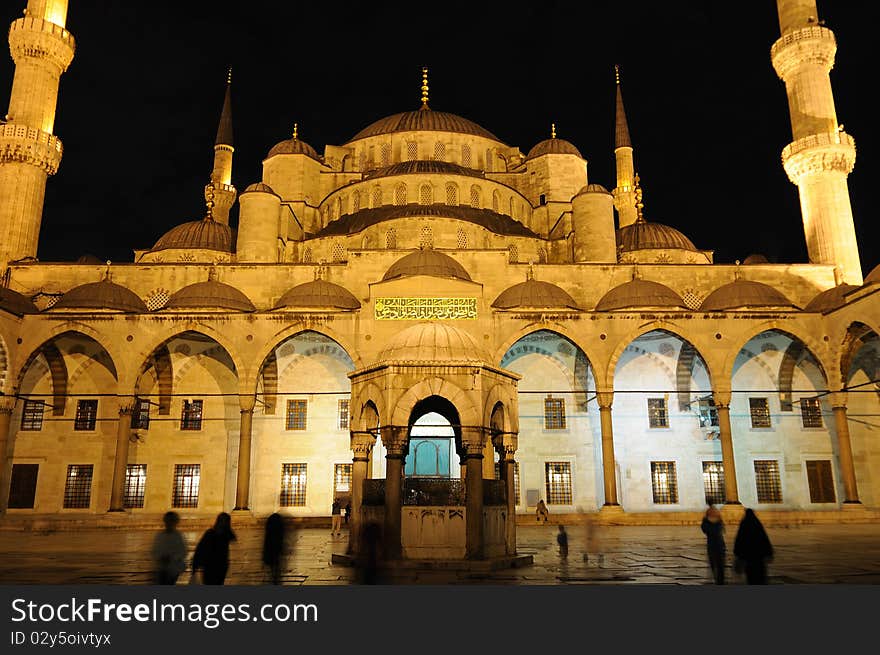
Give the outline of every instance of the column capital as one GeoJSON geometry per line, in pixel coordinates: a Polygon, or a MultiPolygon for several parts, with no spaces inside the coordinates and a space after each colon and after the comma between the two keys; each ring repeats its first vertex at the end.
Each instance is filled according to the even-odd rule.
{"type": "Polygon", "coordinates": [[[376,439],[372,434],[363,432],[351,432],[350,437],[350,447],[354,455],[354,460],[359,461],[366,461],[369,457],[375,444],[376,439]]]}
{"type": "Polygon", "coordinates": [[[728,388],[713,388],[712,393],[712,398],[717,408],[719,406],[729,407],[732,396],[732,391],[728,388]]]}
{"type": "Polygon", "coordinates": [[[118,396],[118,412],[120,417],[125,416],[131,416],[135,403],[135,398],[130,396],[118,396]]]}
{"type": "Polygon", "coordinates": [[[461,427],[461,449],[468,457],[478,453],[482,455],[486,440],[486,430],[482,427],[461,427]]]}
{"type": "Polygon", "coordinates": [[[501,460],[512,459],[518,447],[518,435],[516,434],[505,433],[497,435],[492,439],[493,446],[498,454],[501,460]]]}
{"type": "Polygon", "coordinates": [[[255,406],[256,400],[256,396],[251,394],[241,394],[239,396],[240,410],[242,413],[249,412],[253,412],[255,406]]]}
{"type": "Polygon", "coordinates": [[[382,443],[387,452],[387,456],[394,458],[402,457],[405,453],[408,447],[408,438],[409,426],[384,426],[380,428],[382,443]]]}
{"type": "Polygon", "coordinates": [[[596,399],[599,405],[600,409],[611,409],[613,402],[614,394],[614,390],[606,390],[598,391],[597,389],[596,395],[596,399]]]}
{"type": "Polygon", "coordinates": [[[829,394],[832,409],[846,409],[847,405],[848,397],[848,393],[844,391],[837,391],[829,394]]]}

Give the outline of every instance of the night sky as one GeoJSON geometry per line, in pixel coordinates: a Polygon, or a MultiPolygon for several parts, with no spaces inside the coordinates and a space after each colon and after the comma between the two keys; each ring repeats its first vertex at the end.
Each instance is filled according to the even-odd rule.
{"type": "MultiPolygon", "coordinates": [[[[775,2],[720,3],[691,1],[482,3],[453,1],[394,4],[313,2],[100,1],[72,0],[67,26],[77,39],[76,58],[62,80],[55,130],[66,147],[59,174],[49,180],[38,256],[43,261],[71,261],[86,253],[121,262],[131,262],[134,248],[149,248],[169,227],[204,217],[203,187],[209,177],[228,64],[233,66],[234,183],[239,190],[260,179],[262,157],[299,122],[300,137],[322,153],[325,144],[342,144],[376,118],[419,108],[421,65],[430,67],[430,107],[469,118],[525,153],[557,124],[557,135],[574,143],[588,160],[589,181],[613,188],[614,64],[619,63],[636,164],[642,180],[646,219],[678,227],[702,249],[714,249],[716,262],[727,264],[757,251],[780,263],[807,261],[796,188],[785,178],[779,152],[792,139],[785,92],[770,63],[769,48],[779,36],[775,2]]],[[[873,23],[861,2],[825,2],[819,2],[820,16],[836,34],[839,48],[832,80],[839,120],[856,140],[859,156],[849,181],[864,274],[880,263],[869,203],[880,152],[868,62],[876,62],[873,23]]],[[[14,66],[8,55],[0,63],[0,106],[7,108],[14,66]]],[[[26,0],[6,0],[0,9],[3,26],[20,16],[26,0]]]]}

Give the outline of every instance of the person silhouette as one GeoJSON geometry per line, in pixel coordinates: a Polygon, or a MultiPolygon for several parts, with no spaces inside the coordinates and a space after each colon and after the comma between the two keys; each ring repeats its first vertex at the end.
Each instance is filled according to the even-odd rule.
{"type": "Polygon", "coordinates": [[[177,528],[180,518],[176,512],[168,511],[163,516],[164,529],[156,534],[152,546],[152,556],[155,566],[154,574],[155,584],[164,585],[175,585],[179,576],[185,569],[187,550],[185,540],[177,528]]]}
{"type": "Polygon", "coordinates": [[[228,571],[229,565],[229,543],[236,540],[236,536],[231,527],[231,516],[227,513],[222,511],[217,517],[213,527],[208,529],[204,534],[196,547],[193,557],[193,577],[200,568],[203,572],[202,577],[204,585],[223,585],[228,571]]]}
{"type": "Polygon", "coordinates": [[[270,515],[266,520],[263,547],[263,563],[268,567],[272,584],[276,585],[280,584],[285,546],[285,527],[283,517],[277,512],[270,515]]]}
{"type": "Polygon", "coordinates": [[[767,562],[773,559],[773,549],[768,536],[762,524],[752,509],[746,509],[744,516],[739,526],[734,545],[734,554],[737,559],[737,568],[744,568],[747,584],[767,584],[767,562]]]}
{"type": "Polygon", "coordinates": [[[720,511],[716,508],[710,505],[705,513],[701,523],[701,530],[706,535],[708,560],[713,574],[713,578],[716,584],[725,584],[725,573],[724,569],[725,563],[726,546],[724,538],[724,527],[720,511]]]}
{"type": "Polygon", "coordinates": [[[560,556],[564,558],[568,556],[568,535],[563,524],[558,526],[557,542],[559,546],[559,550],[560,556]]]}
{"type": "Polygon", "coordinates": [[[536,507],[536,518],[539,523],[543,521],[543,523],[547,523],[549,515],[549,511],[543,499],[540,499],[536,507]]]}

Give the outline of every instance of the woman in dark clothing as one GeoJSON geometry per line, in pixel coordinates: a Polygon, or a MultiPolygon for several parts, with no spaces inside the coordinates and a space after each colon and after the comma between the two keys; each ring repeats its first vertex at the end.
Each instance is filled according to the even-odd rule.
{"type": "Polygon", "coordinates": [[[269,568],[272,582],[272,584],[280,584],[282,564],[284,550],[285,528],[283,518],[279,513],[274,513],[268,517],[266,523],[263,550],[263,562],[269,568]]]}
{"type": "Polygon", "coordinates": [[[702,520],[701,529],[707,539],[707,553],[715,584],[725,584],[725,574],[724,570],[726,547],[724,536],[724,527],[719,509],[709,506],[702,520]]]}
{"type": "Polygon", "coordinates": [[[206,531],[196,547],[193,559],[193,575],[199,569],[203,569],[203,583],[210,585],[223,585],[229,566],[229,543],[237,539],[231,528],[231,516],[224,512],[219,514],[213,527],[206,531]]]}
{"type": "Polygon", "coordinates": [[[745,514],[739,526],[734,545],[734,554],[738,561],[743,564],[748,584],[767,584],[767,578],[766,563],[773,558],[773,549],[765,530],[763,526],[752,509],[746,509],[745,514]]]}

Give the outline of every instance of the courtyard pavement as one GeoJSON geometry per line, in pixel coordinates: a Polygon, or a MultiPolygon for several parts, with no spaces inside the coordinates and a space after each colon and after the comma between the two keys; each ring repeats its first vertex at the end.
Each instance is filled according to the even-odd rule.
{"type": "MultiPolygon", "coordinates": [[[[484,584],[517,585],[606,584],[618,585],[649,584],[700,585],[710,583],[703,536],[697,526],[610,526],[593,528],[594,552],[584,561],[586,535],[584,526],[569,527],[569,555],[561,558],[556,543],[557,526],[518,526],[518,552],[534,556],[533,566],[482,573],[434,570],[402,570],[386,581],[401,584],[484,584]]],[[[154,533],[146,529],[90,529],[55,531],[0,531],[0,584],[148,584],[151,579],[150,546],[154,533]]],[[[880,524],[849,524],[766,527],[777,554],[769,567],[770,584],[880,584],[880,524]]],[[[345,552],[347,536],[332,539],[325,528],[299,528],[289,534],[287,561],[283,577],[283,585],[347,585],[356,581],[353,569],[330,564],[331,554],[345,552]]],[[[231,565],[226,584],[249,585],[264,584],[267,578],[261,563],[262,531],[254,526],[237,529],[238,541],[231,546],[231,565]]],[[[200,533],[183,532],[191,553],[200,533]]],[[[735,526],[727,526],[728,550],[732,550],[735,526]]],[[[728,582],[744,584],[742,577],[728,570],[728,582]]],[[[189,580],[189,572],[181,576],[181,585],[189,580]]]]}

